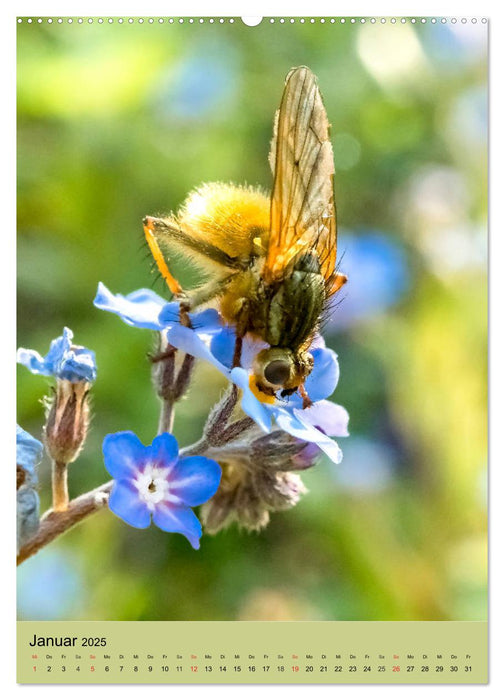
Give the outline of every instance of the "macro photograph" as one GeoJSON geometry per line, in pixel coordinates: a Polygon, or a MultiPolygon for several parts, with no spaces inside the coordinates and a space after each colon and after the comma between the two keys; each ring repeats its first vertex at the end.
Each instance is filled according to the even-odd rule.
{"type": "Polygon", "coordinates": [[[487,620],[487,271],[488,25],[483,21],[413,18],[265,17],[254,27],[239,18],[118,17],[17,19],[17,620],[204,621],[472,621],[487,620]]]}

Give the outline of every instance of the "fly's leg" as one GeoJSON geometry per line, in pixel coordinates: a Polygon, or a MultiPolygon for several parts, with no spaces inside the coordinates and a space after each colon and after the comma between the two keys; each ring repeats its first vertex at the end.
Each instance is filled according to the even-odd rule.
{"type": "Polygon", "coordinates": [[[143,220],[143,224],[144,234],[151,253],[160,272],[163,278],[167,284],[172,294],[176,297],[183,292],[182,288],[178,281],[172,276],[169,270],[164,257],[154,234],[154,221],[152,217],[145,217],[143,220]]]}
{"type": "Polygon", "coordinates": [[[241,367],[241,356],[243,344],[243,336],[237,335],[235,343],[234,352],[233,356],[232,367],[241,367]]]}
{"type": "MultiPolygon", "coordinates": [[[[180,284],[169,271],[166,261],[162,253],[154,233],[156,220],[151,217],[145,217],[143,220],[143,227],[146,240],[152,255],[161,275],[175,298],[179,299],[184,293],[180,284]]],[[[191,325],[188,313],[190,307],[187,307],[186,301],[182,300],[180,304],[180,321],[183,326],[191,327],[191,325]]]]}
{"type": "Polygon", "coordinates": [[[236,330],[236,338],[232,364],[233,368],[241,366],[241,358],[243,343],[243,338],[248,330],[249,316],[249,305],[247,299],[240,299],[241,305],[237,315],[236,330]]]}
{"type": "Polygon", "coordinates": [[[190,322],[188,316],[189,312],[221,296],[234,278],[236,274],[234,271],[233,273],[223,278],[211,281],[199,288],[195,290],[189,295],[184,294],[179,296],[180,304],[181,324],[190,326],[190,322]],[[185,317],[188,322],[183,322],[185,317]]]}
{"type": "Polygon", "coordinates": [[[334,294],[341,289],[348,280],[348,278],[345,274],[337,272],[333,276],[329,281],[327,292],[328,296],[330,296],[334,294]]]}
{"type": "Polygon", "coordinates": [[[298,388],[299,393],[303,400],[303,410],[312,406],[314,404],[313,403],[309,397],[304,386],[304,384],[300,384],[298,388]]]}
{"type": "Polygon", "coordinates": [[[191,327],[189,316],[189,312],[221,295],[233,278],[238,273],[234,272],[227,276],[210,282],[204,285],[190,294],[185,293],[182,287],[169,271],[167,264],[157,241],[155,233],[156,228],[159,228],[161,221],[152,217],[144,217],[143,224],[145,237],[157,266],[163,278],[174,296],[180,303],[180,321],[183,326],[191,327]]]}

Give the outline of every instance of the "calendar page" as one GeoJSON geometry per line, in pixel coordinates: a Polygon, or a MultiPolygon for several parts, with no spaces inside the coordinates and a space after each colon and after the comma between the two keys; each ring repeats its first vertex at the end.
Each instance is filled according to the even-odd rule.
{"type": "Polygon", "coordinates": [[[17,403],[17,681],[22,684],[344,684],[482,684],[487,682],[487,192],[488,19],[477,16],[270,16],[266,17],[44,16],[17,17],[18,398],[17,403]]]}

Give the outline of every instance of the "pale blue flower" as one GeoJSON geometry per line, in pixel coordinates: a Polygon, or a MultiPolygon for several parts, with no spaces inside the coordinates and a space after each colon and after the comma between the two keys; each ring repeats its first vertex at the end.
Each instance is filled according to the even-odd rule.
{"type": "MultiPolygon", "coordinates": [[[[159,331],[168,331],[175,325],[180,325],[180,307],[178,302],[168,302],[150,289],[139,289],[125,296],[111,293],[106,286],[100,281],[94,303],[95,307],[117,314],[127,325],[159,331]]],[[[192,328],[199,333],[213,334],[223,327],[218,312],[214,309],[207,309],[201,312],[189,314],[192,328]]]]}
{"type": "Polygon", "coordinates": [[[37,482],[35,467],[42,459],[43,447],[42,443],[27,432],[18,425],[16,427],[16,462],[25,472],[33,484],[37,482]]]}
{"type": "Polygon", "coordinates": [[[42,458],[43,444],[37,440],[19,426],[16,426],[16,461],[18,469],[18,486],[16,494],[17,540],[17,549],[18,553],[25,542],[37,532],[39,525],[39,498],[35,487],[38,480],[35,468],[42,458]]]}
{"type": "Polygon", "coordinates": [[[82,346],[76,346],[72,344],[73,333],[70,329],[65,327],[62,335],[51,342],[50,348],[46,356],[42,357],[37,351],[19,348],[17,352],[17,362],[27,367],[32,373],[47,376],[53,376],[59,379],[67,380],[73,383],[86,382],[93,382],[96,378],[96,361],[94,352],[82,346]]]}

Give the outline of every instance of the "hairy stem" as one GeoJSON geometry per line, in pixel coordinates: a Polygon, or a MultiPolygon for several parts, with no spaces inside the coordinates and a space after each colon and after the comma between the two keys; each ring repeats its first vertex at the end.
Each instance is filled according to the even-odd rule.
{"type": "Polygon", "coordinates": [[[158,435],[167,432],[171,433],[173,429],[174,416],[175,414],[173,401],[169,399],[161,399],[161,407],[159,420],[158,425],[158,435]]]}
{"type": "Polygon", "coordinates": [[[236,405],[238,397],[238,390],[235,384],[231,384],[225,395],[212,409],[206,422],[204,429],[204,437],[208,440],[209,444],[215,444],[227,424],[236,405]]]}
{"type": "Polygon", "coordinates": [[[54,460],[52,464],[52,485],[53,507],[53,512],[64,512],[68,507],[69,500],[68,489],[68,478],[67,463],[54,460]]]}
{"type": "Polygon", "coordinates": [[[206,438],[202,437],[201,439],[194,443],[180,450],[180,455],[184,457],[189,456],[206,456],[206,452],[211,448],[206,438]]]}
{"type": "Polygon", "coordinates": [[[64,533],[89,515],[102,509],[108,502],[108,497],[114,481],[109,481],[95,489],[78,497],[70,502],[64,511],[48,510],[41,519],[39,528],[36,534],[23,545],[17,557],[17,564],[20,564],[56,538],[64,533]]]}
{"type": "Polygon", "coordinates": [[[183,397],[188,388],[192,376],[192,372],[195,363],[195,359],[192,355],[186,354],[183,359],[181,366],[174,384],[173,391],[174,401],[178,400],[183,397]]]}

